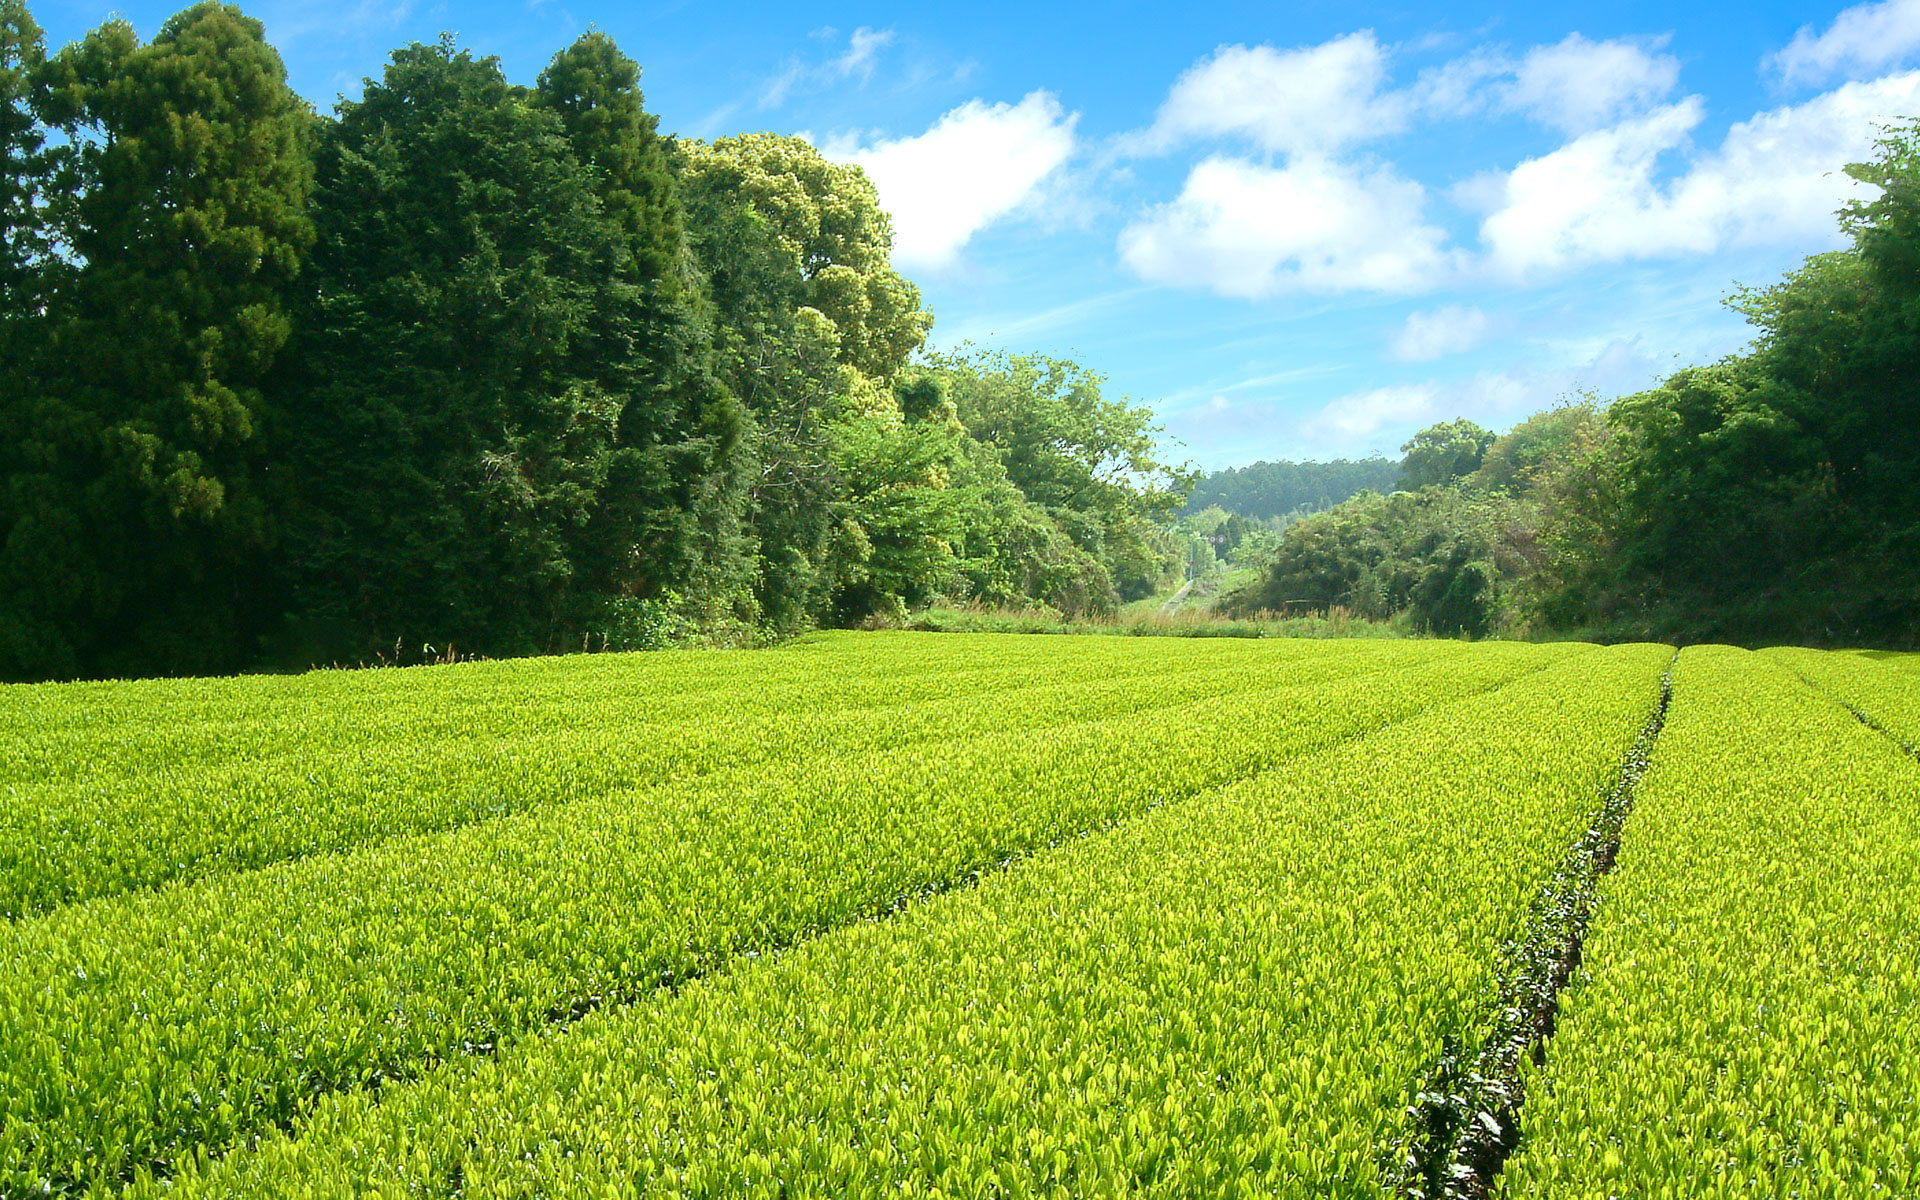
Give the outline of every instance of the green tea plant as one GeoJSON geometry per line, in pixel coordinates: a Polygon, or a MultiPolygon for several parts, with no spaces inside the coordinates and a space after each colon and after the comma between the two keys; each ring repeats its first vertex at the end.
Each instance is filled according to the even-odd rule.
{"type": "Polygon", "coordinates": [[[10,1188],[105,1185],[140,1169],[172,1170],[189,1156],[297,1117],[320,1093],[405,1080],[439,1060],[488,1053],[548,1024],[683,982],[744,955],[763,954],[966,880],[1024,854],[1356,736],[1448,699],[1474,695],[1540,669],[1597,657],[1592,647],[1501,645],[1442,651],[1407,642],[1397,650],[1338,652],[1398,669],[1330,678],[1316,655],[1297,684],[1288,675],[1292,648],[1217,671],[1115,681],[1103,692],[1004,691],[946,715],[945,738],[845,751],[821,743],[790,759],[725,767],[693,780],[594,794],[456,828],[59,909],[0,930],[0,1167],[10,1188]],[[1184,702],[1139,712],[1139,691],[1180,694],[1184,702]],[[1029,728],[1050,702],[1077,720],[1029,728]]]}
{"type": "Polygon", "coordinates": [[[1799,648],[1783,648],[1764,651],[1763,655],[1794,672],[1824,695],[1851,711],[1859,720],[1875,728],[1911,753],[1920,753],[1920,673],[1882,659],[1799,648]]]}
{"type": "Polygon", "coordinates": [[[1018,690],[1027,727],[1176,705],[1246,687],[1277,670],[1302,683],[1414,661],[1411,652],[1350,650],[1302,658],[1296,646],[1241,654],[1057,656],[1042,665],[1020,655],[1000,663],[992,653],[903,676],[887,641],[861,652],[842,638],[804,677],[765,679],[751,662],[707,667],[709,691],[660,694],[655,678],[625,683],[618,670],[631,656],[575,675],[568,688],[522,689],[514,673],[460,702],[419,689],[412,671],[398,695],[364,694],[336,721],[323,705],[300,704],[294,714],[231,712],[155,769],[18,787],[0,811],[0,916],[15,917],[68,903],[461,825],[555,803],[689,780],[723,768],[955,738],[991,727],[1000,696],[1018,690]],[[388,724],[370,726],[358,714],[366,708],[384,713],[388,724]],[[252,757],[236,758],[232,746],[241,740],[259,748],[252,757]]]}
{"type": "Polygon", "coordinates": [[[1920,877],[1920,764],[1797,677],[1795,671],[1845,684],[1871,677],[1869,661],[1835,657],[1757,655],[1720,646],[1684,649],[1676,666],[1672,707],[1587,945],[1584,975],[1570,990],[1544,1065],[1529,1082],[1521,1151],[1508,1163],[1502,1195],[1514,1197],[1893,1197],[1920,1193],[1920,951],[1912,903],[1920,877]]]}
{"type": "MultiPolygon", "coordinates": [[[[1641,646],[1580,654],[1491,692],[1478,692],[1368,733],[1040,854],[970,890],[933,899],[887,921],[852,922],[781,954],[691,984],[676,996],[595,1013],[563,1033],[527,1038],[487,1059],[452,1062],[371,1094],[340,1093],[223,1159],[184,1158],[164,1185],[141,1177],[131,1196],[1193,1196],[1378,1195],[1382,1153],[1427,1066],[1449,1036],[1470,1035],[1488,1021],[1495,948],[1518,927],[1531,893],[1583,830],[1655,702],[1669,649],[1641,646]]],[[[1163,748],[1111,740],[1097,755],[1110,776],[1151,771],[1163,748]]],[[[1258,704],[1238,726],[1249,740],[1297,745],[1281,704],[1258,704]]],[[[1313,691],[1313,728],[1366,700],[1337,686],[1313,691]]]]}

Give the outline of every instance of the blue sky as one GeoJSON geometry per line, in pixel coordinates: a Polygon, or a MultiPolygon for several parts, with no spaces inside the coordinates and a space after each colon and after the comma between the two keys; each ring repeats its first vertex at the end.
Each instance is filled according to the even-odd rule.
{"type": "MultiPolygon", "coordinates": [[[[690,138],[765,129],[808,136],[830,154],[866,165],[896,221],[896,260],[938,316],[933,338],[1075,357],[1160,414],[1177,454],[1209,469],[1269,458],[1393,453],[1415,428],[1460,414],[1500,429],[1580,388],[1610,396],[1643,388],[1677,365],[1737,351],[1748,332],[1719,302],[1737,284],[1768,284],[1806,256],[1839,245],[1831,212],[1854,191],[1837,168],[1867,155],[1878,123],[1920,110],[1920,0],[1862,4],[1307,5],[1201,4],[742,5],[528,0],[474,4],[273,1],[248,5],[287,60],[294,86],[323,108],[377,72],[392,47],[448,30],[525,82],[590,23],[610,32],[643,66],[643,88],[664,129],[690,138]]],[[[148,37],[177,5],[39,2],[31,7],[56,46],[117,12],[148,37]]]]}

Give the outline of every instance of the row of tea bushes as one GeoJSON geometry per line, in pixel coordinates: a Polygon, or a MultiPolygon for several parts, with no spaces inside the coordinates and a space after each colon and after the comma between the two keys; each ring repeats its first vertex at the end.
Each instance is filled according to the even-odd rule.
{"type": "MultiPolygon", "coordinates": [[[[412,1082],[322,1100],[308,1116],[221,1161],[194,1158],[163,1185],[142,1180],[134,1196],[468,1197],[789,1196],[1310,1196],[1375,1194],[1404,1107],[1447,1035],[1474,1037],[1488,1021],[1497,945],[1517,932],[1533,892],[1587,825],[1657,700],[1668,648],[1626,647],[1589,654],[1057,849],[970,890],[917,905],[894,920],[855,924],[658,1001],[597,1013],[563,1033],[524,1041],[490,1060],[448,1064],[412,1082]]],[[[1333,687],[1313,692],[1323,721],[1365,699],[1333,687]]],[[[1150,769],[1149,759],[1121,746],[1099,754],[1128,773],[1150,769]]],[[[1258,739],[1268,712],[1243,726],[1258,739]]]]}
{"type": "Polygon", "coordinates": [[[842,640],[808,677],[767,679],[761,661],[786,662],[780,654],[735,656],[730,690],[658,695],[644,676],[623,689],[609,664],[587,673],[564,661],[574,687],[526,689],[515,673],[499,673],[494,694],[473,690],[456,708],[414,688],[416,672],[387,672],[397,694],[364,694],[338,712],[301,704],[289,715],[270,703],[199,735],[205,759],[180,758],[168,768],[17,788],[0,808],[0,916],[16,917],[69,903],[462,825],[520,811],[802,756],[949,740],[1003,726],[1015,715],[1003,699],[1020,692],[1019,719],[1029,727],[1166,707],[1253,686],[1279,673],[1303,683],[1420,660],[1413,643],[1371,651],[1364,642],[1302,659],[1299,644],[1231,653],[1188,650],[1158,657],[1098,652],[1035,661],[1031,654],[983,655],[936,670],[923,663],[921,647],[886,641],[864,651],[842,640]],[[362,706],[386,712],[388,724],[377,735],[356,717],[362,706]],[[258,740],[259,753],[235,759],[233,742],[258,740]],[[897,645],[919,669],[906,675],[891,652],[897,645]]]}
{"type": "MultiPolygon", "coordinates": [[[[1026,729],[1032,707],[1020,690],[981,699],[971,736],[722,770],[685,784],[597,796],[454,829],[62,909],[0,930],[0,1160],[12,1189],[106,1183],[296,1118],[320,1093],[404,1079],[441,1058],[495,1049],[562,1016],[639,997],[742,956],[774,950],[1057,842],[1540,669],[1598,655],[1591,647],[1484,646],[1467,655],[1429,644],[1403,644],[1404,665],[1390,672],[1293,684],[1284,651],[1267,666],[1242,666],[1231,690],[1143,714],[1122,701],[1118,716],[1026,729]]],[[[1179,683],[1141,678],[1126,686],[1162,697],[1179,683]]],[[[1327,657],[1314,654],[1302,677],[1324,676],[1327,657]]]]}
{"type": "Polygon", "coordinates": [[[1863,701],[1886,695],[1873,663],[1850,656],[1770,656],[1703,646],[1683,651],[1675,675],[1672,708],[1586,948],[1584,976],[1570,992],[1544,1066],[1529,1084],[1523,1150],[1508,1164],[1504,1194],[1511,1197],[1868,1198],[1920,1195],[1920,920],[1920,763],[1795,676],[1796,669],[1863,701]]]}

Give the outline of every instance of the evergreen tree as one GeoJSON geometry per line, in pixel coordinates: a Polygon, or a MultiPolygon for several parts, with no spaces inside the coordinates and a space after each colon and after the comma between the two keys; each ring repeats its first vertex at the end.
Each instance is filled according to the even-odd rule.
{"type": "Polygon", "coordinates": [[[44,296],[46,343],[31,386],[27,460],[9,479],[2,653],[8,674],[224,669],[252,651],[253,586],[272,531],[261,485],[261,431],[272,420],[262,384],[290,332],[282,301],[313,235],[309,215],[311,111],[286,87],[284,67],[256,22],[231,7],[206,1],[171,18],[145,47],[124,22],[109,22],[47,63],[44,108],[69,146],[51,203],[57,240],[70,252],[70,278],[44,296]]]}
{"type": "Polygon", "coordinates": [[[625,251],[616,272],[624,303],[633,304],[634,391],[625,398],[608,483],[577,564],[585,581],[616,601],[640,595],[664,580],[711,616],[737,602],[751,584],[752,552],[741,518],[744,505],[744,414],[715,372],[711,320],[688,240],[671,144],[657,134],[657,117],[644,109],[639,67],[605,33],[589,32],[556,57],[539,78],[535,101],[558,116],[576,158],[592,169],[604,216],[622,235],[625,251]]]}
{"type": "Polygon", "coordinates": [[[36,79],[44,63],[43,35],[22,0],[0,0],[0,362],[14,379],[25,377],[14,355],[24,324],[37,318],[43,301],[43,277],[47,264],[43,207],[51,162],[45,129],[34,110],[36,79]]]}
{"type": "Polygon", "coordinates": [[[289,566],[322,645],[355,654],[400,640],[502,652],[558,645],[599,622],[605,603],[657,598],[695,583],[725,531],[724,465],[739,436],[733,405],[702,371],[698,322],[648,284],[646,236],[673,221],[631,221],[632,205],[604,202],[600,193],[638,195],[636,181],[616,173],[651,132],[627,65],[602,38],[563,56],[549,76],[552,97],[509,87],[495,59],[477,59],[445,40],[402,49],[359,101],[345,103],[319,154],[318,243],[287,451],[299,486],[289,566]],[[568,113],[590,147],[584,162],[568,139],[568,113]]]}

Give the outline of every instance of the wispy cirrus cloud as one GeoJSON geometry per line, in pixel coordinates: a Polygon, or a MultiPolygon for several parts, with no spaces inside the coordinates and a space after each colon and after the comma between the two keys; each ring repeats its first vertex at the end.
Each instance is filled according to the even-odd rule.
{"type": "Polygon", "coordinates": [[[1478,372],[1467,378],[1450,381],[1430,380],[1364,389],[1337,398],[1298,424],[1296,444],[1338,446],[1369,444],[1381,449],[1400,443],[1421,427],[1442,419],[1465,417],[1492,428],[1503,428],[1523,417],[1590,390],[1607,395],[1644,389],[1657,377],[1662,365],[1649,357],[1635,339],[1615,339],[1589,359],[1568,365],[1478,372]]]}
{"type": "MultiPolygon", "coordinates": [[[[760,96],[760,108],[779,108],[793,93],[814,90],[856,78],[862,83],[870,79],[881,51],[897,39],[893,30],[874,30],[863,25],[848,36],[846,48],[822,60],[806,62],[797,56],[790,59],[784,68],[765,85],[760,96]]],[[[830,28],[817,31],[816,37],[837,40],[838,32],[830,28]]]]}
{"type": "Polygon", "coordinates": [[[1432,312],[1412,312],[1390,340],[1390,354],[1396,360],[1406,362],[1425,362],[1472,349],[1484,341],[1491,329],[1491,322],[1484,311],[1474,306],[1448,305],[1432,312]]]}

